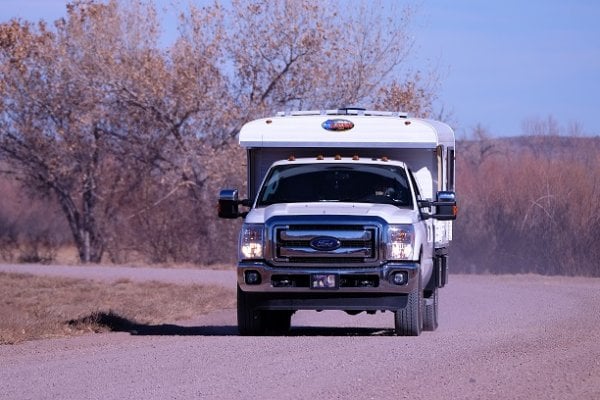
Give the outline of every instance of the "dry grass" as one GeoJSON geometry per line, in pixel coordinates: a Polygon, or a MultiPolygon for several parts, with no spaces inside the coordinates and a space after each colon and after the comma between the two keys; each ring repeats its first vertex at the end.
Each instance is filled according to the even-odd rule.
{"type": "Polygon", "coordinates": [[[235,307],[235,293],[228,289],[210,286],[165,284],[157,282],[135,283],[128,280],[120,280],[112,283],[62,278],[41,277],[24,274],[0,273],[0,344],[12,344],[27,340],[75,335],[87,332],[98,332],[110,330],[113,323],[158,324],[170,323],[180,320],[190,319],[197,315],[219,309],[235,307]]]}

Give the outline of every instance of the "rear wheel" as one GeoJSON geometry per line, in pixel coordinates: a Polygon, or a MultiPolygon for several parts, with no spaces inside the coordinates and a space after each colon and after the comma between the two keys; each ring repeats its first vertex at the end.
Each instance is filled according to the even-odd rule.
{"type": "Polygon", "coordinates": [[[422,306],[423,302],[421,289],[418,288],[411,292],[408,296],[406,307],[395,311],[395,333],[399,336],[419,336],[421,332],[423,324],[423,315],[422,306]]]}
{"type": "Polygon", "coordinates": [[[260,335],[264,333],[265,329],[265,325],[264,312],[255,308],[254,302],[251,294],[242,291],[238,285],[237,290],[237,317],[239,334],[243,336],[260,335]]]}
{"type": "Polygon", "coordinates": [[[429,297],[424,299],[424,312],[423,331],[435,331],[438,326],[438,309],[439,299],[438,290],[436,287],[431,293],[429,297]]]}

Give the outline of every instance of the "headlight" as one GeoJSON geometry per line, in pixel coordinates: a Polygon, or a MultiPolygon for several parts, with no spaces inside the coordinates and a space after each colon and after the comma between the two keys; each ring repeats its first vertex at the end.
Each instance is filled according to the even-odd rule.
{"type": "Polygon", "coordinates": [[[239,249],[239,258],[243,260],[246,259],[263,259],[264,237],[264,226],[261,224],[243,224],[240,234],[239,249]]]}
{"type": "Polygon", "coordinates": [[[415,240],[414,239],[414,229],[412,225],[389,225],[387,232],[387,238],[386,242],[387,252],[387,260],[412,260],[413,258],[415,240]]]}

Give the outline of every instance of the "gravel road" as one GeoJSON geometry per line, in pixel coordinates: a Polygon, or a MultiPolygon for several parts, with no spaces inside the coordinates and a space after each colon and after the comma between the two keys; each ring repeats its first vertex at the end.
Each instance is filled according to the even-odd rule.
{"type": "MultiPolygon", "coordinates": [[[[439,329],[414,338],[392,337],[393,314],[348,316],[337,312],[302,312],[294,315],[291,335],[284,337],[240,337],[236,335],[235,310],[225,310],[176,325],[167,325],[138,331],[88,335],[72,338],[34,341],[15,345],[0,345],[0,399],[7,399],[313,399],[600,399],[600,279],[544,277],[534,275],[506,276],[452,275],[450,283],[441,293],[439,329]]],[[[130,279],[164,276],[171,282],[184,275],[182,282],[201,280],[205,271],[176,269],[132,268],[130,279]]],[[[117,279],[120,269],[109,267],[65,267],[70,277],[77,270],[83,269],[96,279],[117,279]]],[[[207,271],[205,280],[236,287],[232,271],[207,271]]],[[[36,267],[48,273],[55,267],[36,267]]]]}

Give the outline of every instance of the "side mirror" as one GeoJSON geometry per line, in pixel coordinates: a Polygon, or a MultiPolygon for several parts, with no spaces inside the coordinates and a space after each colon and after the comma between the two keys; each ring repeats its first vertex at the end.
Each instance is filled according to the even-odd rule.
{"type": "Polygon", "coordinates": [[[436,206],[436,211],[432,218],[439,220],[455,220],[457,216],[457,212],[458,210],[456,202],[456,196],[454,192],[448,191],[441,191],[436,194],[436,200],[432,205],[436,206]]]}
{"type": "Polygon", "coordinates": [[[240,203],[238,196],[238,189],[224,189],[219,192],[218,207],[218,218],[233,219],[237,218],[241,216],[238,206],[240,203]]]}

